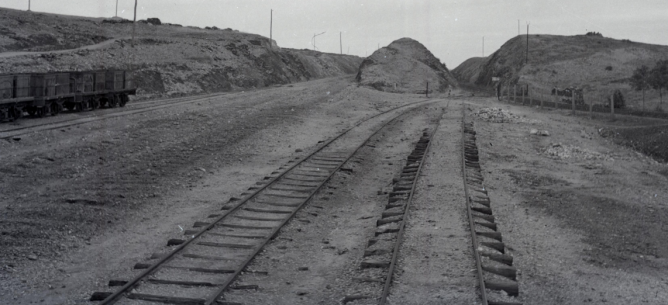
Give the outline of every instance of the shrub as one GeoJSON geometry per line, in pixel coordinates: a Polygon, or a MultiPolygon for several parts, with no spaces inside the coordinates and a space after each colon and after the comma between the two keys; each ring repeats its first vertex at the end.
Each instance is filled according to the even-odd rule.
{"type": "MultiPolygon", "coordinates": [[[[622,93],[619,89],[616,89],[613,94],[614,106],[614,108],[625,108],[625,101],[624,97],[622,93]]],[[[610,101],[610,97],[607,97],[608,104],[609,106],[610,101]]]]}
{"type": "Polygon", "coordinates": [[[613,70],[612,66],[606,66],[605,69],[607,71],[612,71],[613,70]]]}

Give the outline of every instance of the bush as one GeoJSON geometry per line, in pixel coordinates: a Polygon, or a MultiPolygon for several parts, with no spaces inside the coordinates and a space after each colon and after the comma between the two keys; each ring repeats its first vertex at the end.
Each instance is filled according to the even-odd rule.
{"type": "MultiPolygon", "coordinates": [[[[624,97],[622,93],[619,89],[616,89],[613,94],[614,106],[614,108],[617,108],[622,109],[620,108],[625,108],[625,101],[624,97]]],[[[609,106],[610,101],[610,97],[608,97],[607,100],[609,106]]]]}
{"type": "Polygon", "coordinates": [[[612,66],[606,66],[605,69],[607,71],[612,71],[613,70],[612,66]]]}

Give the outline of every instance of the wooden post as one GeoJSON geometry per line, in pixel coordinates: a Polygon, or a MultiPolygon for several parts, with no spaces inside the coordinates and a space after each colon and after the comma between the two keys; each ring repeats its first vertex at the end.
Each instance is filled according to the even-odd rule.
{"type": "Polygon", "coordinates": [[[526,104],[525,103],[525,92],[526,94],[524,86],[521,87],[522,101],[522,105],[526,104]]]}
{"type": "Polygon", "coordinates": [[[555,90],[555,94],[551,96],[553,97],[552,98],[554,109],[557,109],[558,108],[557,101],[558,97],[557,90],[555,90]]]}
{"type": "Polygon", "coordinates": [[[135,0],[134,15],[133,25],[132,36],[132,41],[131,45],[134,49],[135,34],[136,20],[137,4],[137,0],[135,0]]]}
{"type": "Polygon", "coordinates": [[[529,88],[527,84],[527,96],[528,94],[529,104],[531,108],[532,106],[533,105],[531,91],[530,93],[529,88]]]}
{"type": "Polygon", "coordinates": [[[611,117],[614,118],[614,94],[611,94],[610,99],[610,103],[611,117]]]}
{"type": "Polygon", "coordinates": [[[571,93],[572,97],[571,95],[572,110],[572,114],[575,115],[575,94],[574,89],[571,93]]]}
{"type": "Polygon", "coordinates": [[[513,103],[516,103],[517,99],[517,85],[514,85],[513,103]]]}
{"type": "Polygon", "coordinates": [[[509,104],[510,102],[510,88],[509,84],[506,86],[507,90],[507,97],[509,104]]]}
{"type": "Polygon", "coordinates": [[[428,99],[428,90],[429,92],[428,87],[429,89],[428,84],[428,80],[426,83],[426,96],[428,99]]]}
{"type": "Polygon", "coordinates": [[[544,99],[544,95],[542,92],[540,95],[540,107],[542,111],[543,108],[544,99]]]}

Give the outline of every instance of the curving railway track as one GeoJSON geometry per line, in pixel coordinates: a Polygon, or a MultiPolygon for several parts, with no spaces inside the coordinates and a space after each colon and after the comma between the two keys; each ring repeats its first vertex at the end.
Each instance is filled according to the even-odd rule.
{"type": "Polygon", "coordinates": [[[143,270],[130,281],[116,280],[110,281],[110,286],[122,286],[114,292],[95,292],[90,299],[94,301],[102,300],[102,304],[149,302],[180,304],[226,304],[224,294],[227,289],[244,289],[249,287],[233,286],[234,280],[263,248],[280,230],[321,188],[337,171],[342,170],[345,163],[376,134],[386,125],[398,118],[408,108],[417,108],[430,102],[421,101],[400,106],[368,118],[318,146],[313,152],[302,158],[296,158],[252,187],[238,198],[232,198],[223,208],[220,213],[212,214],[209,220],[195,223],[193,230],[187,230],[183,239],[168,241],[169,252],[163,255],[156,255],[152,261],[135,265],[135,269],[143,270]],[[356,128],[366,124],[376,130],[370,134],[356,128]]]}

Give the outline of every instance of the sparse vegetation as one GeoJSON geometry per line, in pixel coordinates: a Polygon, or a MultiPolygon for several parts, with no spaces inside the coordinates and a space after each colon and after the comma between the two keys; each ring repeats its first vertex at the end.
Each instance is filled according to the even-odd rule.
{"type": "Polygon", "coordinates": [[[586,36],[592,36],[603,37],[603,35],[599,32],[590,32],[592,31],[588,32],[587,31],[586,36]]]}
{"type": "MultiPolygon", "coordinates": [[[[625,108],[625,99],[622,93],[619,89],[615,89],[615,90],[612,96],[614,102],[614,108],[622,109],[625,108]]],[[[607,98],[608,102],[609,104],[610,102],[610,97],[607,98]]]]}
{"type": "Polygon", "coordinates": [[[668,60],[661,60],[656,63],[654,68],[650,72],[650,84],[654,90],[659,90],[660,98],[660,103],[658,107],[662,109],[662,89],[668,88],[668,60]]]}
{"type": "Polygon", "coordinates": [[[642,108],[644,112],[645,106],[645,91],[651,87],[651,75],[650,70],[647,66],[643,65],[635,70],[630,80],[630,83],[633,89],[637,91],[642,91],[643,101],[642,108]]]}

